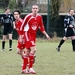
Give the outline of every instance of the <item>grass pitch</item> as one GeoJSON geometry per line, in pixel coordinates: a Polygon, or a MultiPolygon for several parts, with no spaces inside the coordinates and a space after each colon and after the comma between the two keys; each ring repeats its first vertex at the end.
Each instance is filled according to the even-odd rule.
{"type": "MultiPolygon", "coordinates": [[[[75,52],[72,51],[72,46],[70,42],[66,42],[62,45],[61,50],[62,51],[58,52],[57,53],[56,48],[59,42],[51,42],[41,41],[37,41],[36,45],[37,47],[36,57],[36,61],[34,65],[34,68],[36,72],[36,75],[75,75],[75,52]]],[[[16,49],[17,41],[13,41],[13,50],[11,51],[9,51],[8,44],[9,46],[8,42],[6,42],[6,46],[5,51],[0,51],[0,75],[22,75],[21,72],[21,67],[22,61],[21,57],[17,54],[16,53],[16,49]]],[[[1,41],[0,43],[0,50],[1,48],[1,41]]],[[[29,75],[31,75],[30,73],[29,75]]]]}

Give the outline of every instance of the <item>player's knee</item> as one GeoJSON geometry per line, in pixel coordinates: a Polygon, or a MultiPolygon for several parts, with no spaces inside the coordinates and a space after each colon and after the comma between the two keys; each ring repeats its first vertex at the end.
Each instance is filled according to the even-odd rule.
{"type": "Polygon", "coordinates": [[[35,54],[36,50],[36,48],[34,51],[35,54]]]}
{"type": "Polygon", "coordinates": [[[12,40],[12,37],[9,37],[9,40],[12,40]]]}
{"type": "Polygon", "coordinates": [[[36,53],[36,49],[33,49],[33,51],[32,49],[30,53],[35,54],[36,53]]]}
{"type": "Polygon", "coordinates": [[[17,54],[20,54],[19,50],[18,52],[17,50],[17,54]]]}
{"type": "Polygon", "coordinates": [[[6,38],[3,38],[2,41],[6,41],[6,38]]]}
{"type": "Polygon", "coordinates": [[[75,40],[75,36],[72,36],[71,39],[74,40],[75,40]]]}
{"type": "Polygon", "coordinates": [[[67,37],[64,37],[63,39],[64,41],[67,40],[67,37]]]}
{"type": "Polygon", "coordinates": [[[21,54],[21,53],[19,49],[17,49],[17,54],[21,54]]]}

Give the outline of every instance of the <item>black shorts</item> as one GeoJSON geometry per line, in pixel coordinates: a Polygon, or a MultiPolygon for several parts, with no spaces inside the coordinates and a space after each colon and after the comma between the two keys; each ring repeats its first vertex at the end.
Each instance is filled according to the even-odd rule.
{"type": "Polygon", "coordinates": [[[4,27],[3,31],[3,35],[12,34],[13,34],[13,27],[4,28],[6,27],[4,27]]]}
{"type": "Polygon", "coordinates": [[[65,36],[68,37],[75,36],[75,33],[73,28],[67,27],[69,28],[65,28],[65,36]]]}

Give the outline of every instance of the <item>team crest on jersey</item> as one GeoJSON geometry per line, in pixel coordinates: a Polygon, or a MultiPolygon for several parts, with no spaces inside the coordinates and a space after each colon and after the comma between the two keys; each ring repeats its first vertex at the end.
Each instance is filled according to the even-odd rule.
{"type": "Polygon", "coordinates": [[[36,22],[35,21],[32,25],[32,29],[35,30],[37,29],[38,23],[36,22]]]}

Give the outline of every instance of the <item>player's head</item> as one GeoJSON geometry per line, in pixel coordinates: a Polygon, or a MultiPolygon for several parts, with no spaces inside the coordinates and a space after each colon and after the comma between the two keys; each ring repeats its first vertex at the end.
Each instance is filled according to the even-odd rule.
{"type": "Polygon", "coordinates": [[[13,13],[15,19],[18,20],[20,17],[21,13],[19,9],[16,9],[13,13]]]}
{"type": "Polygon", "coordinates": [[[70,9],[69,12],[70,15],[74,15],[74,9],[70,9]]]}
{"type": "Polygon", "coordinates": [[[5,8],[6,15],[7,14],[11,13],[10,12],[10,9],[9,8],[5,8]]]}
{"type": "Polygon", "coordinates": [[[35,5],[32,5],[32,12],[33,14],[37,14],[39,10],[39,8],[37,4],[33,4],[35,5]]]}

